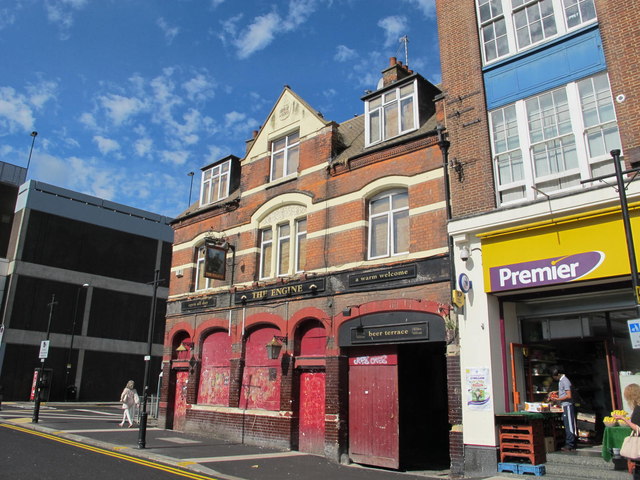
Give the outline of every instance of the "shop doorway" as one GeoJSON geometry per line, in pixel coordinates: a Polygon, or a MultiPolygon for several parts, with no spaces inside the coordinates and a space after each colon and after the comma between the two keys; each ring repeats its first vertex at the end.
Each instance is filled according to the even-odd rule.
{"type": "Polygon", "coordinates": [[[449,432],[445,348],[445,342],[414,343],[351,349],[349,356],[349,453],[352,460],[359,463],[404,470],[440,468],[449,466],[449,432]]]}

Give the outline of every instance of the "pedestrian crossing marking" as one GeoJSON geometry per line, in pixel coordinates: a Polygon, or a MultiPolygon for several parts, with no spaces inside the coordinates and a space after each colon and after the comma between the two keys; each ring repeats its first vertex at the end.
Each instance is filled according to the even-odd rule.
{"type": "Polygon", "coordinates": [[[16,418],[11,421],[13,422],[22,424],[25,423],[29,423],[33,420],[32,419],[27,417],[22,417],[24,418],[16,418]]]}
{"type": "Polygon", "coordinates": [[[178,462],[177,465],[183,467],[196,464],[196,462],[186,461],[182,461],[184,462],[178,462]]]}

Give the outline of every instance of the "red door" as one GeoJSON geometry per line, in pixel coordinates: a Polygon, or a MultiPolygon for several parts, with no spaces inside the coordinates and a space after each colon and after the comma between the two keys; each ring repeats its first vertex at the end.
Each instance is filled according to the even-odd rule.
{"type": "Polygon", "coordinates": [[[186,415],[186,406],[187,404],[186,399],[188,378],[189,374],[187,371],[178,371],[176,374],[175,397],[174,410],[173,429],[181,431],[184,430],[185,419],[186,415]]]}
{"type": "Polygon", "coordinates": [[[325,416],[325,372],[302,372],[300,378],[300,408],[299,431],[299,450],[303,452],[324,455],[325,416]]]}
{"type": "Polygon", "coordinates": [[[397,355],[393,353],[381,354],[367,355],[350,356],[349,361],[349,454],[353,462],[397,469],[399,465],[399,418],[398,393],[397,355]]]}

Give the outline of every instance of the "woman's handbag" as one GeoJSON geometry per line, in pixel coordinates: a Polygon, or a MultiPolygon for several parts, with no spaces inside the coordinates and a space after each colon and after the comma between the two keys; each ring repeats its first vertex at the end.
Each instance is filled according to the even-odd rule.
{"type": "Polygon", "coordinates": [[[625,438],[623,442],[622,446],[620,450],[620,455],[631,460],[640,460],[640,437],[638,436],[638,432],[634,430],[631,435],[625,438]]]}

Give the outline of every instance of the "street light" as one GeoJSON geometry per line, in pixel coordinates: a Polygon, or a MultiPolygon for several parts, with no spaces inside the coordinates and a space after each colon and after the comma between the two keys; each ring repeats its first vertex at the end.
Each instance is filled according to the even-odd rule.
{"type": "Polygon", "coordinates": [[[74,385],[69,385],[69,377],[72,365],[71,363],[71,359],[75,334],[75,330],[77,318],[79,300],[80,292],[84,289],[90,286],[88,283],[85,283],[77,288],[73,317],[70,343],[68,351],[66,366],[65,381],[65,399],[69,402],[70,396],[73,396],[72,400],[76,400],[76,390],[70,388],[74,385]],[[75,390],[72,395],[70,390],[75,390]]]}
{"type": "Polygon", "coordinates": [[[28,164],[27,162],[26,171],[28,175],[28,171],[31,159],[33,149],[35,141],[35,139],[38,134],[38,132],[36,131],[32,131],[30,135],[33,137],[28,159],[28,164]]]}
{"type": "Polygon", "coordinates": [[[192,191],[194,175],[195,173],[192,171],[187,174],[190,178],[190,184],[189,197],[187,209],[191,204],[192,191]]]}
{"type": "Polygon", "coordinates": [[[145,365],[143,385],[143,393],[140,416],[139,429],[138,448],[143,450],[146,446],[146,430],[148,414],[146,410],[148,395],[149,374],[152,350],[153,334],[155,321],[155,317],[157,298],[157,293],[158,285],[162,280],[159,279],[160,272],[156,269],[155,271],[153,285],[153,292],[148,329],[147,354],[145,357],[145,365]]]}
{"type": "Polygon", "coordinates": [[[54,307],[57,303],[55,300],[55,294],[52,294],[51,302],[47,305],[50,307],[47,327],[46,338],[45,342],[42,342],[40,352],[41,366],[36,379],[36,390],[34,402],[34,410],[32,419],[32,423],[38,423],[42,389],[44,385],[43,377],[45,372],[45,361],[48,355],[50,331],[54,307]]]}

